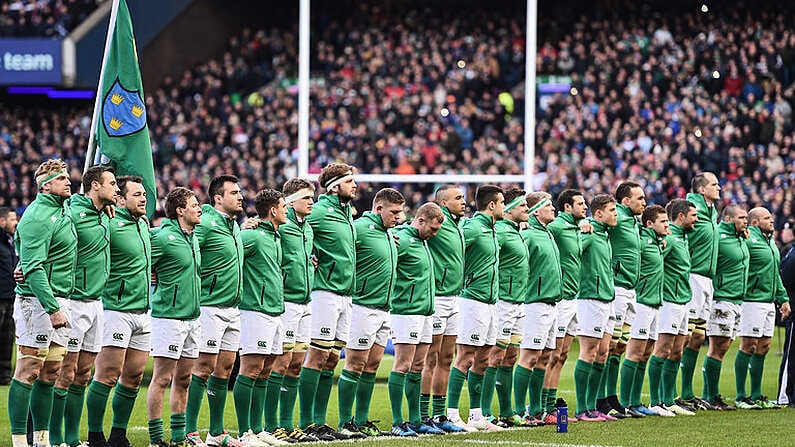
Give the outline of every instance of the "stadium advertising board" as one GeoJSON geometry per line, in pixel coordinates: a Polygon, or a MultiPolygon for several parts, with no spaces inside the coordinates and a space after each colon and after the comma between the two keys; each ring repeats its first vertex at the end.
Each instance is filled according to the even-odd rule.
{"type": "Polygon", "coordinates": [[[27,85],[38,84],[57,85],[62,83],[62,41],[55,39],[27,38],[1,38],[0,43],[0,85],[27,85]]]}

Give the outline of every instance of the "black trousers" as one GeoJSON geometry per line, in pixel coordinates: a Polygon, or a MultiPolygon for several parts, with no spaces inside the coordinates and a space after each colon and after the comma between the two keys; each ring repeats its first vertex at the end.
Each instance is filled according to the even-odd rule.
{"type": "Polygon", "coordinates": [[[779,391],[777,400],[779,404],[795,404],[795,316],[791,315],[783,322],[786,324],[785,342],[783,356],[779,376],[779,391]]]}
{"type": "Polygon", "coordinates": [[[0,383],[8,383],[13,376],[13,371],[11,362],[15,339],[15,326],[13,316],[14,300],[0,300],[0,383]]]}

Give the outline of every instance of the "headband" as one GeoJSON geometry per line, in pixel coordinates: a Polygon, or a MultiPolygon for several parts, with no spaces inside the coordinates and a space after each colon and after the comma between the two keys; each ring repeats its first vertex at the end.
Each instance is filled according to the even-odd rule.
{"type": "Polygon", "coordinates": [[[551,200],[547,198],[545,198],[530,208],[529,213],[531,214],[543,207],[551,202],[551,200]]]}
{"type": "Polygon", "coordinates": [[[36,177],[36,182],[39,188],[41,188],[47,183],[62,175],[68,175],[67,170],[60,170],[49,175],[43,174],[36,177]]]}
{"type": "Polygon", "coordinates": [[[308,196],[314,196],[314,191],[309,188],[303,188],[290,195],[285,198],[285,204],[289,204],[297,201],[308,196]]]}
{"type": "Polygon", "coordinates": [[[354,171],[350,170],[345,173],[333,179],[326,183],[325,188],[328,190],[332,189],[333,187],[338,185],[344,181],[348,180],[349,178],[353,178],[353,172],[354,171]]]}
{"type": "Polygon", "coordinates": [[[524,196],[521,196],[517,197],[506,205],[504,211],[504,212],[508,212],[510,211],[519,205],[526,200],[524,196]]]}

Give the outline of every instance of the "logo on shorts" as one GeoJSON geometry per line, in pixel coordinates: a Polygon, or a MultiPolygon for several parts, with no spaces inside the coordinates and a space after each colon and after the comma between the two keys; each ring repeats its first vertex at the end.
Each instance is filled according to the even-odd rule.
{"type": "Polygon", "coordinates": [[[596,327],[594,327],[593,330],[595,332],[602,332],[602,328],[598,326],[596,327]]]}
{"type": "Polygon", "coordinates": [[[320,334],[325,335],[330,335],[331,333],[331,328],[327,327],[322,327],[320,330],[320,334]]]}
{"type": "Polygon", "coordinates": [[[676,323],[672,323],[671,325],[672,329],[678,329],[678,325],[676,323]]]}
{"type": "Polygon", "coordinates": [[[718,326],[721,332],[726,333],[730,332],[729,331],[729,329],[728,325],[724,324],[718,324],[718,326]]]}
{"type": "Polygon", "coordinates": [[[287,331],[286,332],[286,337],[293,338],[295,337],[294,332],[295,331],[289,330],[287,331]]]}
{"type": "Polygon", "coordinates": [[[713,318],[717,319],[730,317],[729,316],[729,312],[718,309],[714,309],[713,314],[713,318]]]}
{"type": "Polygon", "coordinates": [[[267,348],[267,342],[261,340],[257,342],[257,346],[260,348],[267,348]]]}
{"type": "Polygon", "coordinates": [[[217,345],[217,341],[214,339],[211,339],[207,340],[207,346],[210,347],[216,347],[217,345]]]}
{"type": "Polygon", "coordinates": [[[362,337],[357,340],[358,344],[361,345],[365,346],[369,344],[369,339],[366,337],[362,337]]]}
{"type": "Polygon", "coordinates": [[[647,330],[645,329],[639,329],[639,334],[642,335],[647,335],[647,330]]]}
{"type": "Polygon", "coordinates": [[[414,332],[410,332],[409,335],[410,338],[414,339],[418,338],[418,333],[413,331],[414,332]]]}
{"type": "Polygon", "coordinates": [[[179,350],[177,345],[173,345],[173,344],[168,346],[168,351],[171,352],[178,352],[178,350],[179,350]]]}
{"type": "Polygon", "coordinates": [[[533,341],[534,344],[541,344],[542,342],[541,338],[534,338],[533,341]]]}
{"type": "Polygon", "coordinates": [[[433,323],[433,329],[442,329],[442,323],[440,322],[437,322],[433,323]]]}
{"type": "Polygon", "coordinates": [[[756,327],[755,327],[751,329],[753,333],[758,333],[760,332],[760,328],[756,327]]]}
{"type": "Polygon", "coordinates": [[[124,334],[122,333],[113,333],[112,336],[113,340],[119,341],[123,341],[124,337],[124,334]]]}
{"type": "Polygon", "coordinates": [[[49,338],[50,337],[46,334],[40,334],[36,335],[36,341],[39,342],[47,342],[49,338]]]}
{"type": "Polygon", "coordinates": [[[76,338],[70,338],[68,341],[68,346],[73,347],[79,346],[78,345],[79,340],[76,338]]]}
{"type": "Polygon", "coordinates": [[[472,334],[470,338],[471,338],[472,341],[479,341],[480,339],[480,338],[479,334],[472,334]]]}
{"type": "Polygon", "coordinates": [[[502,329],[502,333],[505,335],[510,335],[511,333],[511,328],[507,328],[507,327],[502,329]]]}

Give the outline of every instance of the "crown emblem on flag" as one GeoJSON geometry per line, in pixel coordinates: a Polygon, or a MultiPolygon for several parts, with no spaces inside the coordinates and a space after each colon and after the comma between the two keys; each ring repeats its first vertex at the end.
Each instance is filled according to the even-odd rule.
{"type": "Polygon", "coordinates": [[[121,121],[116,118],[112,118],[110,121],[109,126],[114,130],[118,131],[121,126],[123,125],[122,121],[121,121]]]}
{"type": "Polygon", "coordinates": [[[137,117],[140,117],[143,113],[144,112],[143,108],[140,107],[136,105],[132,107],[131,112],[131,113],[137,117]]]}
{"type": "Polygon", "coordinates": [[[119,105],[124,99],[124,97],[119,94],[113,94],[111,97],[111,102],[115,105],[119,105]]]}

